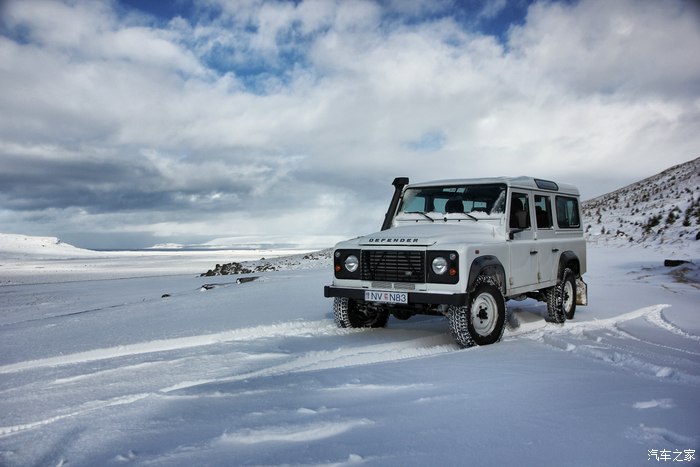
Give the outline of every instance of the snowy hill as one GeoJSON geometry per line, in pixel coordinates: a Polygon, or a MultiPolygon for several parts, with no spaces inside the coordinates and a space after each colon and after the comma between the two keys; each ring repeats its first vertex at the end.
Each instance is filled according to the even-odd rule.
{"type": "Polygon", "coordinates": [[[689,250],[697,252],[699,243],[700,227],[700,158],[672,167],[658,174],[610,193],[584,202],[582,206],[587,239],[594,243],[619,244],[639,244],[643,246],[658,249],[663,245],[666,251],[681,255],[689,250]]]}
{"type": "Polygon", "coordinates": [[[89,250],[81,249],[69,244],[63,242],[55,237],[43,237],[0,233],[0,257],[4,259],[21,259],[29,257],[36,258],[95,256],[96,252],[89,250]]]}

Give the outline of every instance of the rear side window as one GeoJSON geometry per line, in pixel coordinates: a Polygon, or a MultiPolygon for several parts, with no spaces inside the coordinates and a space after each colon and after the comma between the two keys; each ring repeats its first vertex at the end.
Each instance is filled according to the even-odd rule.
{"type": "Polygon", "coordinates": [[[579,209],[578,200],[572,197],[558,196],[556,198],[556,213],[558,226],[561,228],[579,228],[580,226],[579,209]]]}
{"type": "Polygon", "coordinates": [[[535,208],[537,227],[539,229],[544,229],[552,227],[552,217],[550,205],[550,200],[549,196],[535,195],[535,208]]]}

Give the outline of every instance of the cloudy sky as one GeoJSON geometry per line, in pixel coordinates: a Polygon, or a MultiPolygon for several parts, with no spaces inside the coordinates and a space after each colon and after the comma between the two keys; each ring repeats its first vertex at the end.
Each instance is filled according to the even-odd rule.
{"type": "Polygon", "coordinates": [[[408,176],[413,180],[504,175],[530,175],[578,184],[585,199],[600,195],[700,155],[700,6],[691,0],[582,0],[578,1],[476,0],[307,0],[294,2],[257,0],[123,0],[0,0],[0,232],[53,236],[87,248],[133,248],[168,242],[199,243],[226,236],[248,241],[333,243],[332,239],[368,233],[380,226],[392,192],[390,184],[394,176],[408,176]]]}

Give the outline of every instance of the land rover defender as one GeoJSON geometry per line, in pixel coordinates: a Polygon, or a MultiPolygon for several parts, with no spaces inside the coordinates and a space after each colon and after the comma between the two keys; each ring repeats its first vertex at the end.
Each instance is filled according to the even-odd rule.
{"type": "Polygon", "coordinates": [[[384,327],[390,315],[402,320],[418,314],[446,315],[454,339],[462,347],[491,344],[501,340],[506,322],[506,301],[532,298],[547,303],[546,320],[560,324],[574,317],[576,305],[587,305],[587,287],[582,277],[586,271],[586,246],[583,233],[578,189],[573,186],[530,177],[503,177],[436,181],[410,185],[407,177],[394,179],[395,190],[380,232],[336,244],[333,255],[334,281],[323,289],[325,297],[334,297],[334,321],[341,327],[384,327]]]}

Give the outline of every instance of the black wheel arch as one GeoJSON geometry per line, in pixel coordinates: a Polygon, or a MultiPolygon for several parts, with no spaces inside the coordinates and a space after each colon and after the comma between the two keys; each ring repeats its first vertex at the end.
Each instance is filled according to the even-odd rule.
{"type": "Polygon", "coordinates": [[[498,258],[492,255],[486,255],[475,258],[470,267],[467,286],[467,291],[471,293],[474,291],[478,277],[482,275],[492,277],[502,292],[505,292],[505,270],[498,258]]]}
{"type": "Polygon", "coordinates": [[[576,254],[572,251],[567,250],[563,252],[560,256],[557,274],[557,279],[562,279],[565,269],[571,269],[575,277],[580,277],[580,263],[579,259],[576,254]]]}

